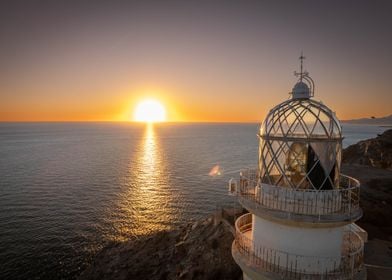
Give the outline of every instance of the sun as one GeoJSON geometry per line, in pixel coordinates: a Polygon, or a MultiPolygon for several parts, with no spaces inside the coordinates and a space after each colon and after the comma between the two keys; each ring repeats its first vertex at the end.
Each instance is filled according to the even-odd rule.
{"type": "Polygon", "coordinates": [[[158,101],[153,99],[150,99],[142,101],[136,106],[134,113],[134,120],[140,122],[162,122],[166,120],[166,112],[165,107],[158,101]]]}

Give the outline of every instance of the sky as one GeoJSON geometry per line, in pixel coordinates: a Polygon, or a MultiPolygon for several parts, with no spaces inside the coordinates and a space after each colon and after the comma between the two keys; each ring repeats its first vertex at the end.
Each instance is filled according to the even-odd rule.
{"type": "Polygon", "coordinates": [[[0,1],[0,121],[130,121],[136,104],[146,98],[156,98],[166,107],[168,121],[260,122],[272,107],[289,98],[289,93],[296,81],[292,72],[299,69],[299,56],[302,50],[306,58],[304,66],[315,82],[315,97],[335,111],[340,119],[346,119],[375,116],[379,117],[392,114],[392,1],[347,1],[343,0],[277,1],[113,1],[0,1]]]}

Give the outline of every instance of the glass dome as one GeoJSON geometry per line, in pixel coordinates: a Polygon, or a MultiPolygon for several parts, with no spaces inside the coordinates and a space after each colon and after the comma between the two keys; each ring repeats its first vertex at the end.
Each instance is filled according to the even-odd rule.
{"type": "Polygon", "coordinates": [[[342,143],[341,125],[334,112],[320,102],[307,98],[293,98],[282,103],[273,108],[266,117],[260,128],[259,165],[261,183],[298,189],[307,189],[324,190],[339,188],[339,179],[342,143]]]}
{"type": "Polygon", "coordinates": [[[272,137],[285,137],[338,139],[342,138],[341,125],[334,112],[320,102],[310,99],[290,99],[278,105],[272,109],[266,117],[260,128],[260,135],[272,137]]]}

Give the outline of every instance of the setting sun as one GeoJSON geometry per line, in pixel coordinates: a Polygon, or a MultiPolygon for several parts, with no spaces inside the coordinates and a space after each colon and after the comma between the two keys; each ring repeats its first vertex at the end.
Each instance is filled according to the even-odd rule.
{"type": "Polygon", "coordinates": [[[145,100],[141,102],[137,105],[135,110],[134,113],[134,119],[135,121],[144,122],[162,122],[166,120],[166,111],[164,107],[159,101],[151,99],[147,100],[145,100]]]}

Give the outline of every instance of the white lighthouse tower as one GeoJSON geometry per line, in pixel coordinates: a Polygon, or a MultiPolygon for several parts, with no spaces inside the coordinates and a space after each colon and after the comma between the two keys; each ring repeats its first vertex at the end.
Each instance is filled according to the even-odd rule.
{"type": "Polygon", "coordinates": [[[299,79],[291,93],[291,98],[271,109],[260,127],[259,162],[258,168],[243,170],[240,174],[239,187],[237,191],[239,202],[250,212],[237,219],[235,224],[236,234],[232,249],[233,258],[243,271],[243,279],[366,279],[366,271],[363,264],[363,239],[361,235],[367,234],[353,223],[363,215],[359,205],[360,184],[357,180],[340,173],[342,146],[342,133],[340,124],[334,112],[320,102],[314,100],[314,82],[302,67],[304,58],[301,54],[301,71],[295,74],[299,79]]]}

